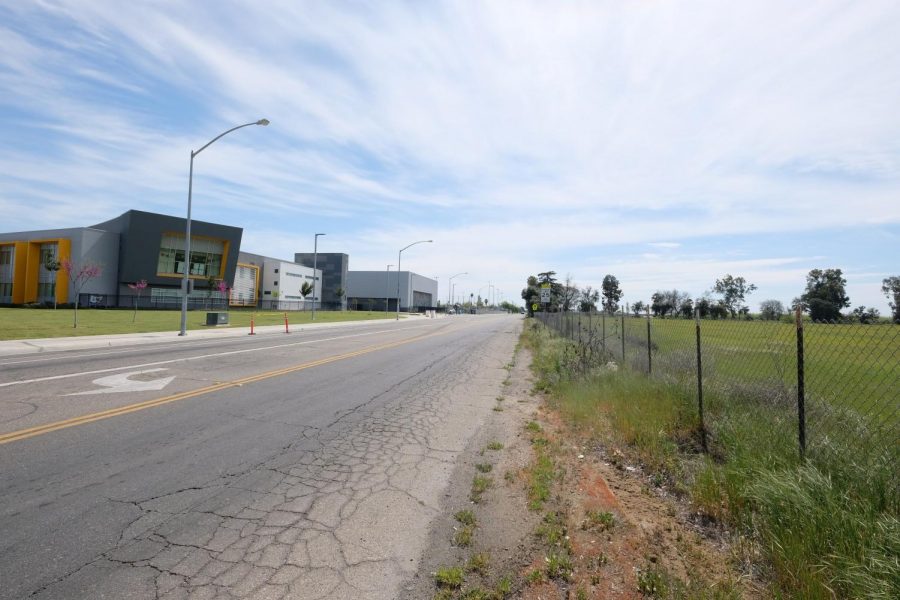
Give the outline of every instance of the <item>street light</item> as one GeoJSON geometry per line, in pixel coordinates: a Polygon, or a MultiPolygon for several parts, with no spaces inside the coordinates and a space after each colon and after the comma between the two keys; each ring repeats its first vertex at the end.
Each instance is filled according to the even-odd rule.
{"type": "Polygon", "coordinates": [[[464,275],[468,275],[468,273],[466,272],[461,272],[449,277],[448,282],[448,305],[452,303],[451,298],[452,294],[451,290],[452,288],[451,284],[453,279],[458,276],[464,275]]]}
{"type": "MultiPolygon", "coordinates": [[[[314,294],[313,302],[312,315],[311,320],[315,321],[315,314],[317,297],[316,290],[317,274],[316,276],[317,262],[317,237],[327,235],[324,233],[315,233],[314,236],[314,275],[313,296],[314,294]]],[[[321,292],[321,285],[320,290],[321,292]]]]}
{"type": "MultiPolygon", "coordinates": [[[[487,286],[481,286],[478,290],[477,294],[479,297],[480,300],[481,298],[481,292],[485,287],[489,287],[487,286]]],[[[484,299],[485,306],[489,305],[488,304],[487,299],[484,299]]]]}
{"type": "MultiPolygon", "coordinates": [[[[390,270],[393,265],[389,263],[386,270],[386,282],[385,305],[385,312],[388,312],[389,308],[389,274],[390,270]]],[[[398,277],[399,279],[399,272],[398,277]]]]}
{"type": "Polygon", "coordinates": [[[180,331],[179,336],[186,336],[186,328],[188,300],[189,280],[191,260],[191,214],[192,192],[192,178],[194,157],[216,141],[235,130],[253,125],[266,126],[270,123],[268,119],[263,118],[257,121],[237,126],[226,131],[217,136],[196,151],[192,150],[190,155],[189,188],[186,223],[185,247],[184,276],[182,282],[182,302],[180,331]]]}
{"type": "Polygon", "coordinates": [[[399,320],[400,312],[400,283],[401,261],[401,256],[403,251],[415,245],[423,243],[432,243],[434,240],[421,240],[412,243],[405,247],[399,250],[398,255],[398,267],[397,302],[397,313],[396,320],[400,321],[399,320]]]}

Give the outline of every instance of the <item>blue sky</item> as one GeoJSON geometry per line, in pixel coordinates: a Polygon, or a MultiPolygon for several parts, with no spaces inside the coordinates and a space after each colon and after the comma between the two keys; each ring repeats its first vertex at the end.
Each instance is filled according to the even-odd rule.
{"type": "Polygon", "coordinates": [[[398,249],[419,239],[435,239],[404,252],[403,267],[437,278],[445,301],[447,277],[458,272],[456,294],[476,292],[490,282],[516,301],[527,275],[551,269],[579,284],[598,287],[605,273],[617,275],[629,301],[646,300],[657,289],[678,288],[699,297],[727,272],[758,285],[750,304],[771,298],[788,302],[802,291],[810,268],[843,268],[852,302],[889,311],[879,282],[900,272],[900,6],[896,1],[800,1],[380,2],[122,2],[48,0],[0,4],[0,232],[95,224],[132,208],[184,215],[190,152],[231,126],[267,117],[272,125],[237,130],[195,159],[194,218],[244,227],[244,249],[283,258],[312,249],[313,233],[326,232],[319,250],[350,253],[350,269],[382,269],[397,262],[398,249]]]}

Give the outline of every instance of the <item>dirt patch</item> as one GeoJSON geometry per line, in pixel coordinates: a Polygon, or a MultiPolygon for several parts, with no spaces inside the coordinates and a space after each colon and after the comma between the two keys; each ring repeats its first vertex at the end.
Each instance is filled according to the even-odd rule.
{"type": "Polygon", "coordinates": [[[562,422],[557,414],[543,405],[537,420],[543,430],[541,435],[549,441],[558,476],[552,497],[543,510],[545,515],[556,515],[564,539],[541,549],[533,564],[546,569],[548,553],[568,553],[572,568],[564,577],[548,578],[524,589],[519,597],[525,599],[613,599],[654,597],[667,598],[763,598],[764,594],[759,586],[739,572],[725,538],[721,533],[695,524],[684,501],[651,484],[651,478],[617,449],[604,447],[588,440],[562,422]]]}

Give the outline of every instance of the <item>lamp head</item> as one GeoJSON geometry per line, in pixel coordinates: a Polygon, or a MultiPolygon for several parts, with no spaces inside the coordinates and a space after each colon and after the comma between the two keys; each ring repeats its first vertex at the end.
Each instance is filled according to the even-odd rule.
{"type": "Polygon", "coordinates": [[[256,122],[256,125],[264,126],[268,126],[270,122],[267,118],[262,118],[256,122]]]}

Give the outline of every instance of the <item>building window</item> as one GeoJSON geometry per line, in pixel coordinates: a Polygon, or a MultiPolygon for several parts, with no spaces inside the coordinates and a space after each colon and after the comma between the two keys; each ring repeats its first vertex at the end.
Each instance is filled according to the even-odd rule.
{"type": "Polygon", "coordinates": [[[273,284],[275,286],[277,286],[278,285],[278,281],[274,281],[273,284]]]}
{"type": "MultiPolygon", "coordinates": [[[[191,258],[189,272],[191,276],[206,277],[217,277],[221,275],[224,247],[224,241],[205,238],[196,238],[192,236],[191,258]]],[[[160,246],[157,270],[158,275],[183,275],[185,267],[184,235],[167,233],[162,236],[160,246]]]]}
{"type": "Polygon", "coordinates": [[[0,298],[10,299],[12,295],[13,275],[13,266],[14,246],[0,246],[0,298]]]}
{"type": "Polygon", "coordinates": [[[274,273],[277,273],[275,274],[279,273],[279,269],[277,268],[275,268],[274,271],[274,273]]]}
{"type": "Polygon", "coordinates": [[[39,252],[39,257],[41,266],[38,273],[37,295],[39,299],[53,299],[55,295],[57,272],[48,270],[44,266],[50,261],[56,261],[58,252],[58,244],[55,242],[45,242],[40,245],[39,252]]]}
{"type": "Polygon", "coordinates": [[[55,297],[55,290],[56,284],[51,282],[39,282],[37,288],[37,294],[39,298],[51,298],[55,297]]]}

